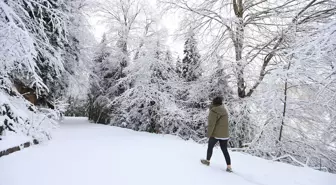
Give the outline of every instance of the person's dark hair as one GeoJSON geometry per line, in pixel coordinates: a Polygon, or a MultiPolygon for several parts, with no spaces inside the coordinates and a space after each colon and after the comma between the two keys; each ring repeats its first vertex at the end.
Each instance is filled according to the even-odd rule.
{"type": "Polygon", "coordinates": [[[212,102],[213,105],[217,105],[218,106],[223,104],[223,98],[220,96],[218,96],[214,98],[212,102]]]}

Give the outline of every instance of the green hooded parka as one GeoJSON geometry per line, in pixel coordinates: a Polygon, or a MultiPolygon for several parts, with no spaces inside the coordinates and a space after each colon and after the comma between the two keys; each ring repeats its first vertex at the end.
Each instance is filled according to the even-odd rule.
{"type": "Polygon", "coordinates": [[[209,112],[208,121],[208,131],[207,135],[210,139],[210,137],[221,138],[229,138],[229,130],[228,117],[228,113],[226,109],[223,105],[216,106],[212,105],[210,108],[209,112]]]}

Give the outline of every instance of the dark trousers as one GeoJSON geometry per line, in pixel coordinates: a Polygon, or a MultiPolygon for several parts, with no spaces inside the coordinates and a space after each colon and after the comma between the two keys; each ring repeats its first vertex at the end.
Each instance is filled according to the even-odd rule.
{"type": "Polygon", "coordinates": [[[231,161],[230,156],[228,152],[227,146],[228,142],[228,140],[220,140],[213,137],[210,137],[209,139],[207,153],[207,160],[210,160],[213,152],[213,149],[217,142],[219,141],[220,145],[220,147],[224,155],[226,162],[227,165],[231,165],[231,161]]]}

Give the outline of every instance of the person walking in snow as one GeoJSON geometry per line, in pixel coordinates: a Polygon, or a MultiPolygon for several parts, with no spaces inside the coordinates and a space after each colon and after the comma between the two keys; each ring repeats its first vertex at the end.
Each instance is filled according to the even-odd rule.
{"type": "Polygon", "coordinates": [[[230,155],[229,155],[227,147],[228,142],[229,138],[228,115],[228,113],[226,109],[223,104],[223,98],[221,97],[217,97],[213,99],[212,104],[210,107],[208,119],[208,129],[207,136],[209,139],[208,144],[207,155],[206,159],[202,159],[201,162],[203,164],[209,166],[211,157],[212,157],[213,149],[217,142],[221,143],[220,144],[220,147],[224,155],[226,161],[227,167],[226,171],[231,172],[232,172],[230,155]]]}

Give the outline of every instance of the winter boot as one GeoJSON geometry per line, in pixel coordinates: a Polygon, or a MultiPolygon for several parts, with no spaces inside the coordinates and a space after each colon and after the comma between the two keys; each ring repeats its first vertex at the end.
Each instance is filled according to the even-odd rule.
{"type": "Polygon", "coordinates": [[[201,163],[207,166],[211,165],[210,164],[210,161],[203,159],[202,158],[201,163]]]}
{"type": "Polygon", "coordinates": [[[233,171],[231,167],[227,167],[226,171],[232,173],[233,171]]]}

